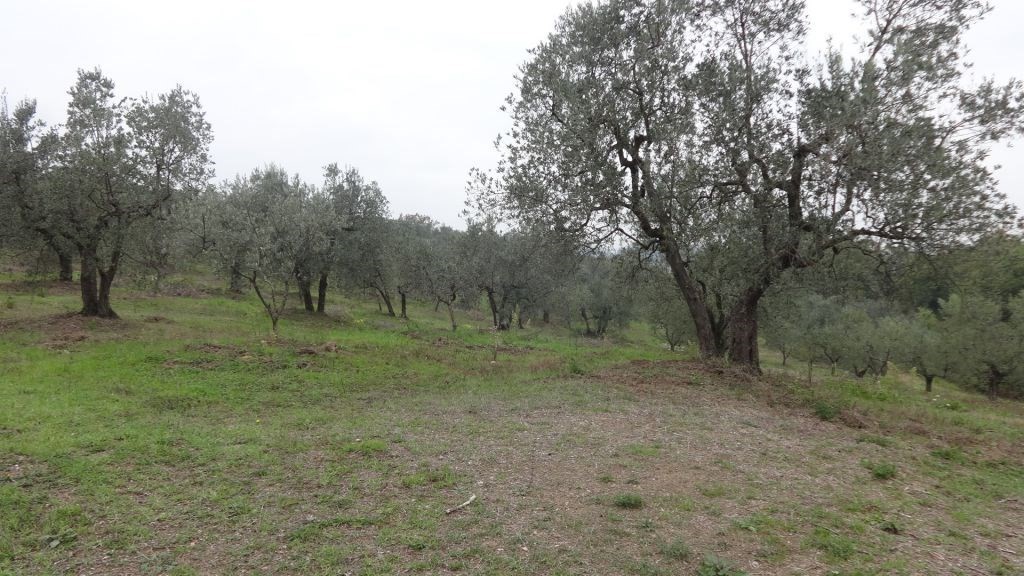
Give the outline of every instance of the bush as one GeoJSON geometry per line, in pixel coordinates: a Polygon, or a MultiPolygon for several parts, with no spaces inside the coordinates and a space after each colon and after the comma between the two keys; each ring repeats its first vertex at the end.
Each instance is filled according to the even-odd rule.
{"type": "Polygon", "coordinates": [[[823,400],[818,400],[813,407],[814,412],[822,421],[832,421],[841,413],[842,407],[835,403],[823,400]]]}

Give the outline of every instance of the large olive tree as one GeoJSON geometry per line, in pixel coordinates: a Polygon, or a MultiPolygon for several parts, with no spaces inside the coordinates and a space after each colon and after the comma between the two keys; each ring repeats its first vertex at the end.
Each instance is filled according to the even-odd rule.
{"type": "Polygon", "coordinates": [[[663,254],[693,319],[701,354],[722,357],[758,369],[757,308],[765,291],[790,270],[806,267],[867,237],[878,246],[900,243],[926,248],[958,242],[1009,216],[986,165],[987,143],[1019,133],[1024,99],[1019,81],[1001,85],[989,80],[965,88],[962,34],[987,10],[980,0],[861,0],[866,28],[856,54],[847,58],[831,50],[820,56],[805,54],[805,4],[800,0],[606,0],[571,8],[521,68],[518,91],[507,100],[513,126],[500,145],[504,157],[494,176],[477,175],[481,208],[544,223],[592,243],[616,236],[663,254]]]}
{"type": "Polygon", "coordinates": [[[35,117],[35,102],[23,102],[2,124],[4,133],[0,166],[0,192],[13,199],[26,226],[40,234],[61,258],[62,277],[66,277],[70,249],[79,252],[82,315],[116,318],[110,303],[110,292],[132,230],[163,214],[180,198],[196,194],[206,184],[213,171],[208,151],[213,137],[197,96],[179,86],[154,98],[116,98],[113,82],[98,70],[80,70],[75,85],[71,88],[66,123],[57,130],[46,130],[35,117]]]}

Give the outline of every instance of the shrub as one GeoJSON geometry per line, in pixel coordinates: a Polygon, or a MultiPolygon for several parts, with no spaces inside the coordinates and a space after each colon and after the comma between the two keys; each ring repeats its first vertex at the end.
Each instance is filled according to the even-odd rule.
{"type": "Polygon", "coordinates": [[[813,407],[814,412],[822,421],[832,421],[839,415],[842,410],[840,406],[835,403],[822,400],[818,400],[813,407]]]}

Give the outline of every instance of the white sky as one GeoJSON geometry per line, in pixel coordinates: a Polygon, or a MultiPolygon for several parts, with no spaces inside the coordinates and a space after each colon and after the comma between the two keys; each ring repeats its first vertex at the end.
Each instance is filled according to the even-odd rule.
{"type": "MultiPolygon", "coordinates": [[[[470,167],[490,167],[496,162],[493,139],[509,125],[499,107],[514,88],[514,76],[530,48],[545,37],[569,0],[490,0],[357,2],[179,0],[175,2],[36,0],[4,2],[4,27],[0,37],[0,89],[6,89],[10,103],[29,96],[38,99],[41,116],[50,123],[61,122],[77,68],[101,67],[123,96],[161,93],[179,83],[199,94],[215,133],[213,152],[219,180],[273,161],[311,182],[320,183],[322,166],[332,162],[358,167],[366,178],[379,181],[395,213],[422,213],[457,226],[465,195],[464,186],[470,167]]],[[[1005,79],[1023,75],[1024,45],[1017,30],[1024,19],[1024,1],[994,0],[995,11],[967,37],[977,74],[1005,79]]],[[[852,0],[808,0],[812,46],[822,46],[829,35],[848,48],[857,29],[852,0]]],[[[1003,191],[1024,207],[1024,164],[1019,149],[1001,148],[993,153],[1003,191]]]]}

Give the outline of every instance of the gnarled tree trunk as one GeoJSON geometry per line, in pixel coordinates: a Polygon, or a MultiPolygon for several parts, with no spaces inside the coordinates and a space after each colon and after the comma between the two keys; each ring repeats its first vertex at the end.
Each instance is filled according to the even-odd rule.
{"type": "Polygon", "coordinates": [[[394,317],[395,315],[389,292],[386,290],[376,286],[378,293],[386,306],[388,315],[394,317]]]}
{"type": "MultiPolygon", "coordinates": [[[[694,323],[698,347],[702,358],[722,357],[725,352],[722,345],[721,329],[716,330],[715,323],[710,310],[707,305],[704,291],[691,275],[675,243],[665,240],[662,244],[663,251],[677,285],[681,291],[694,323]]],[[[756,334],[756,322],[754,329],[756,334]]]]}
{"type": "Polygon", "coordinates": [[[82,307],[80,314],[84,316],[99,316],[99,296],[97,270],[97,266],[95,256],[93,252],[87,248],[80,248],[80,276],[79,280],[81,289],[82,307]]]}
{"type": "Polygon", "coordinates": [[[325,272],[321,272],[318,285],[318,295],[317,299],[316,312],[323,315],[325,312],[327,291],[328,287],[328,274],[325,272]]]}
{"type": "Polygon", "coordinates": [[[304,305],[305,310],[312,313],[315,309],[311,291],[311,285],[310,281],[302,278],[297,279],[297,288],[304,305]]]}
{"type": "Polygon", "coordinates": [[[55,250],[59,261],[59,273],[58,280],[61,282],[73,282],[73,257],[70,251],[64,250],[55,250]]]}
{"type": "Polygon", "coordinates": [[[81,262],[80,283],[82,302],[81,315],[113,319],[118,317],[110,303],[110,293],[113,281],[117,271],[120,254],[120,250],[114,250],[109,266],[105,270],[98,265],[97,247],[90,245],[82,245],[79,249],[81,262]]]}
{"type": "Polygon", "coordinates": [[[730,362],[744,367],[756,372],[760,372],[759,361],[758,336],[758,303],[763,291],[758,288],[751,288],[744,292],[730,312],[728,319],[729,339],[728,349],[730,362]]]}
{"type": "Polygon", "coordinates": [[[117,269],[116,264],[104,270],[105,269],[99,269],[98,315],[104,318],[117,318],[118,316],[111,307],[110,300],[110,293],[112,285],[117,269]]]}

